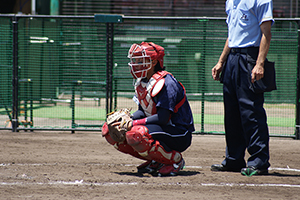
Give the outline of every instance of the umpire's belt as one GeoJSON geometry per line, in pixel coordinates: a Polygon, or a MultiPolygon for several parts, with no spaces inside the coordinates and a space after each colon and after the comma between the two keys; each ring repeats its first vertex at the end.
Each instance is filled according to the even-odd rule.
{"type": "Polygon", "coordinates": [[[231,48],[231,53],[236,54],[236,53],[247,54],[258,54],[259,48],[260,47],[246,47],[244,48],[231,48]]]}

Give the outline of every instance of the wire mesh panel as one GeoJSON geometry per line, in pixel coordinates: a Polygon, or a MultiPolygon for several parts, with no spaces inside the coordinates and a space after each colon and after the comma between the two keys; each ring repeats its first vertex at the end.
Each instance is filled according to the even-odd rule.
{"type": "Polygon", "coordinates": [[[197,131],[223,131],[223,114],[220,113],[222,105],[222,85],[212,80],[211,75],[211,68],[215,63],[225,42],[227,34],[226,25],[224,20],[213,20],[203,19],[199,20],[195,19],[189,20],[168,20],[158,19],[154,21],[153,19],[126,19],[124,24],[116,25],[114,41],[115,41],[114,49],[115,67],[114,75],[116,82],[115,82],[118,99],[123,98],[121,102],[118,101],[117,107],[122,107],[126,97],[127,97],[128,106],[133,106],[133,110],[137,109],[137,105],[132,104],[131,98],[134,91],[132,78],[129,72],[127,53],[131,44],[144,41],[153,42],[162,46],[165,48],[164,65],[167,71],[171,72],[186,88],[187,96],[190,101],[194,116],[197,131]]]}
{"type": "Polygon", "coordinates": [[[10,18],[6,17],[2,18],[0,18],[0,83],[0,127],[9,127],[10,125],[12,106],[12,64],[13,66],[12,60],[13,48],[12,50],[13,44],[13,38],[12,31],[11,22],[10,18]]]}
{"type": "MultiPolygon", "coordinates": [[[[212,79],[211,74],[211,68],[216,64],[224,46],[227,36],[227,27],[224,19],[180,19],[174,20],[151,18],[132,18],[124,20],[123,24],[116,25],[114,41],[114,56],[115,66],[114,71],[115,89],[115,93],[118,98],[115,104],[117,108],[124,107],[132,107],[135,111],[138,106],[131,99],[134,93],[133,81],[131,77],[128,65],[127,53],[131,44],[144,41],[157,43],[165,48],[164,64],[167,71],[171,72],[185,87],[192,109],[197,132],[214,133],[224,132],[224,118],[222,90],[222,84],[212,79]]],[[[265,107],[267,112],[269,125],[271,135],[289,136],[294,135],[295,115],[296,82],[297,76],[298,34],[296,25],[290,22],[281,21],[273,27],[273,37],[270,52],[268,57],[270,61],[275,61],[276,65],[278,90],[265,94],[265,107]]]]}
{"type": "Polygon", "coordinates": [[[272,37],[270,49],[268,55],[268,60],[275,62],[277,87],[277,90],[270,93],[265,93],[265,97],[266,101],[265,108],[267,112],[268,118],[268,122],[270,133],[277,135],[289,135],[294,133],[295,121],[296,112],[295,114],[296,94],[297,69],[298,61],[298,25],[294,22],[285,21],[281,21],[277,20],[272,28],[272,37]]]}
{"type": "Polygon", "coordinates": [[[76,129],[99,128],[101,124],[100,120],[105,121],[105,79],[106,75],[105,68],[105,28],[99,24],[95,24],[93,17],[88,18],[23,18],[19,19],[19,32],[18,36],[19,44],[19,78],[25,82],[19,84],[19,92],[20,110],[27,107],[28,114],[33,113],[33,120],[29,125],[34,128],[69,128],[76,129]]]}
{"type": "MultiPolygon", "coordinates": [[[[103,13],[122,14],[130,16],[187,16],[191,17],[195,16],[220,17],[226,17],[225,6],[225,0],[175,0],[154,0],[150,1],[128,0],[61,0],[61,14],[66,15],[92,15],[95,13],[103,13]]],[[[284,1],[280,0],[273,0],[273,11],[274,17],[299,17],[299,1],[291,0],[284,1]]]]}

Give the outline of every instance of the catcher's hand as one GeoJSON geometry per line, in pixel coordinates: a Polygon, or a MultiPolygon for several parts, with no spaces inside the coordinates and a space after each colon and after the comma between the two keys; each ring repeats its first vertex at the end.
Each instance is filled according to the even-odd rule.
{"type": "Polygon", "coordinates": [[[124,108],[123,108],[118,111],[113,112],[108,114],[107,118],[107,122],[109,133],[112,139],[117,142],[123,142],[125,139],[125,133],[128,131],[129,125],[132,121],[131,117],[130,116],[130,109],[124,108]]]}

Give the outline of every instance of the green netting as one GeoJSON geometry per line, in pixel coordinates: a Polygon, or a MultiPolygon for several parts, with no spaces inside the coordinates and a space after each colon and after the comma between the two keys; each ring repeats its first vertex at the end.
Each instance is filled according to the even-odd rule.
{"type": "MultiPolygon", "coordinates": [[[[107,53],[106,48],[107,33],[106,24],[94,22],[94,17],[57,17],[53,18],[39,17],[23,17],[18,18],[18,30],[19,116],[20,128],[29,127],[43,129],[81,129],[90,130],[95,128],[99,130],[105,119],[107,102],[106,95],[106,59],[107,53]]],[[[132,99],[134,93],[133,82],[128,65],[127,53],[131,44],[145,41],[157,43],[165,48],[165,58],[164,62],[166,69],[184,84],[193,112],[197,132],[211,133],[224,131],[222,84],[212,79],[211,74],[211,68],[216,64],[221,53],[227,36],[227,27],[224,19],[203,19],[187,18],[183,19],[161,18],[135,18],[125,18],[123,23],[114,24],[113,57],[113,108],[130,107],[133,111],[138,108],[132,99]]],[[[294,134],[296,107],[296,92],[298,49],[298,27],[294,22],[277,20],[272,29],[272,39],[268,59],[275,62],[278,90],[265,94],[265,105],[271,135],[290,136],[294,134]]],[[[0,17],[1,35],[0,45],[1,73],[1,89],[0,118],[2,122],[8,120],[12,105],[12,24],[10,18],[0,17]]]]}
{"type": "Polygon", "coordinates": [[[5,18],[0,18],[0,79],[1,83],[0,92],[0,118],[1,124],[7,124],[7,120],[9,120],[11,116],[12,104],[12,52],[13,54],[12,47],[12,39],[13,37],[12,32],[12,28],[10,18],[7,18],[3,17],[5,18]]]}
{"type": "Polygon", "coordinates": [[[19,21],[19,32],[18,36],[19,44],[19,78],[25,80],[24,83],[19,85],[19,90],[20,110],[32,103],[32,107],[33,117],[33,127],[46,128],[60,127],[67,128],[75,128],[86,123],[90,127],[100,127],[101,123],[100,120],[105,121],[105,103],[101,102],[105,97],[106,59],[106,48],[105,25],[93,22],[93,18],[85,19],[79,18],[75,19],[27,18],[21,18],[19,21]],[[30,85],[26,80],[30,79],[30,85]]]}
{"type": "MultiPolygon", "coordinates": [[[[116,84],[115,88],[118,92],[118,97],[131,97],[133,92],[132,80],[130,77],[126,58],[128,49],[132,43],[138,43],[145,41],[157,43],[165,48],[165,68],[184,84],[192,107],[197,131],[206,132],[224,132],[224,123],[222,98],[222,85],[218,82],[212,80],[211,73],[211,69],[217,62],[224,46],[225,41],[227,37],[227,28],[225,20],[208,19],[200,20],[180,20],[126,19],[124,23],[115,25],[117,30],[115,34],[114,58],[115,64],[114,76],[116,79],[116,84]],[[130,78],[125,79],[126,76],[130,78]]],[[[272,40],[268,59],[276,63],[278,90],[265,94],[265,106],[268,117],[268,122],[271,134],[287,135],[294,134],[296,90],[298,47],[298,36],[297,25],[290,22],[280,21],[275,23],[272,29],[272,40]]],[[[122,107],[122,103],[117,103],[117,107],[122,107]]],[[[128,105],[136,106],[131,104],[128,98],[128,105]]]]}
{"type": "MultiPolygon", "coordinates": [[[[175,1],[171,0],[153,0],[149,1],[133,0],[64,0],[60,0],[60,10],[62,15],[93,15],[96,13],[124,14],[126,16],[172,16],[197,17],[201,16],[214,17],[226,17],[225,6],[226,1],[222,0],[179,0],[175,1]]],[[[273,0],[273,14],[275,18],[280,17],[299,17],[299,2],[290,0],[282,1],[284,0],[273,0]]],[[[42,15],[41,11],[37,10],[38,13],[42,15]]]]}

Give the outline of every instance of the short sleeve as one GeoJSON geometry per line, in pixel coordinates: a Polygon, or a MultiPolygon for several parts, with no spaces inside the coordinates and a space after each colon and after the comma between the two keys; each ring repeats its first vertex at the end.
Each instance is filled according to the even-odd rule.
{"type": "Polygon", "coordinates": [[[262,22],[268,21],[272,21],[272,26],[274,22],[273,15],[273,4],[272,0],[267,0],[261,1],[263,0],[259,1],[258,2],[256,13],[259,24],[260,26],[262,22]]]}

